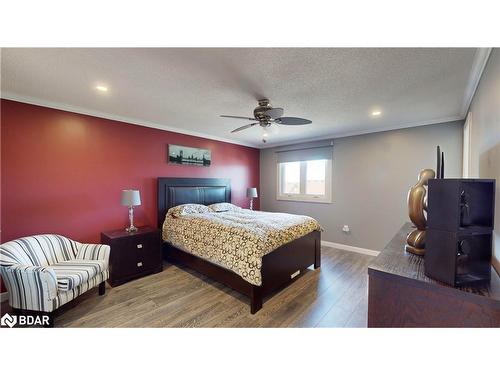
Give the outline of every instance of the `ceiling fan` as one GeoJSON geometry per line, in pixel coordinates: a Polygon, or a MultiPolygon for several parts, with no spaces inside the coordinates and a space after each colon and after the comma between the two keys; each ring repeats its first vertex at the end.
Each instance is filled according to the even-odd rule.
{"type": "MultiPolygon", "coordinates": [[[[310,124],[311,120],[295,117],[284,117],[282,116],[284,112],[283,108],[272,108],[268,99],[258,100],[258,105],[254,110],[254,118],[248,117],[225,115],[221,115],[221,117],[240,119],[248,120],[256,122],[242,126],[231,131],[232,134],[252,127],[259,124],[264,129],[271,126],[273,123],[281,125],[293,125],[291,126],[310,124]]],[[[265,135],[262,141],[266,143],[265,135]]]]}

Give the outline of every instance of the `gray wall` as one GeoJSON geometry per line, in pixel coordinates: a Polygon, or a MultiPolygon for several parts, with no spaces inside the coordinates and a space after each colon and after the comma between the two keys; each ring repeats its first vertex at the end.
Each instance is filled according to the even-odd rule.
{"type": "Polygon", "coordinates": [[[322,236],[322,240],[376,250],[382,249],[404,222],[408,221],[406,199],[408,189],[415,183],[420,169],[436,167],[436,145],[440,145],[445,153],[445,177],[460,177],[462,172],[462,138],[463,122],[459,121],[336,139],[334,140],[333,159],[333,204],[293,202],[276,200],[276,149],[262,149],[260,155],[261,209],[267,211],[286,212],[311,216],[319,220],[325,231],[322,236]],[[351,234],[345,234],[341,231],[343,224],[348,224],[351,230],[351,234]]]}
{"type": "Polygon", "coordinates": [[[500,273],[500,160],[500,53],[499,49],[493,49],[477,89],[470,108],[470,113],[472,117],[471,128],[471,177],[490,178],[497,179],[496,190],[495,224],[494,237],[494,253],[495,257],[494,262],[496,268],[500,273]]]}

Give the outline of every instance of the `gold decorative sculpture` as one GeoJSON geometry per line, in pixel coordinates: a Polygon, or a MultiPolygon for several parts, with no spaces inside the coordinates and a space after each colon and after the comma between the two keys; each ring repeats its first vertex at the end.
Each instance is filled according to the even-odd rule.
{"type": "Polygon", "coordinates": [[[407,235],[407,245],[405,245],[406,251],[418,255],[425,255],[425,243],[426,217],[424,211],[427,211],[427,200],[426,202],[427,191],[426,187],[429,179],[435,178],[436,175],[433,169],[424,169],[419,174],[418,181],[409,191],[407,200],[410,220],[417,228],[407,235]]]}

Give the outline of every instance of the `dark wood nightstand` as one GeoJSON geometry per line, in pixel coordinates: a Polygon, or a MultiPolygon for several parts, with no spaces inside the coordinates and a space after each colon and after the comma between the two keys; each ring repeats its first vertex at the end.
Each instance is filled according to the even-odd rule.
{"type": "Polygon", "coordinates": [[[124,229],[120,230],[110,231],[101,233],[101,243],[111,246],[110,261],[110,275],[109,282],[113,287],[134,279],[153,273],[162,272],[162,260],[160,230],[149,227],[140,227],[137,232],[128,233],[124,229]]]}

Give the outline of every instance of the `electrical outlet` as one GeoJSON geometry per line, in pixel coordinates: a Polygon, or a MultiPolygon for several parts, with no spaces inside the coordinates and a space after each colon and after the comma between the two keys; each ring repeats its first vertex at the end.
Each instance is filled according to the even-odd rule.
{"type": "Polygon", "coordinates": [[[344,225],[342,229],[343,232],[345,233],[349,233],[350,231],[350,229],[348,225],[344,225]]]}

